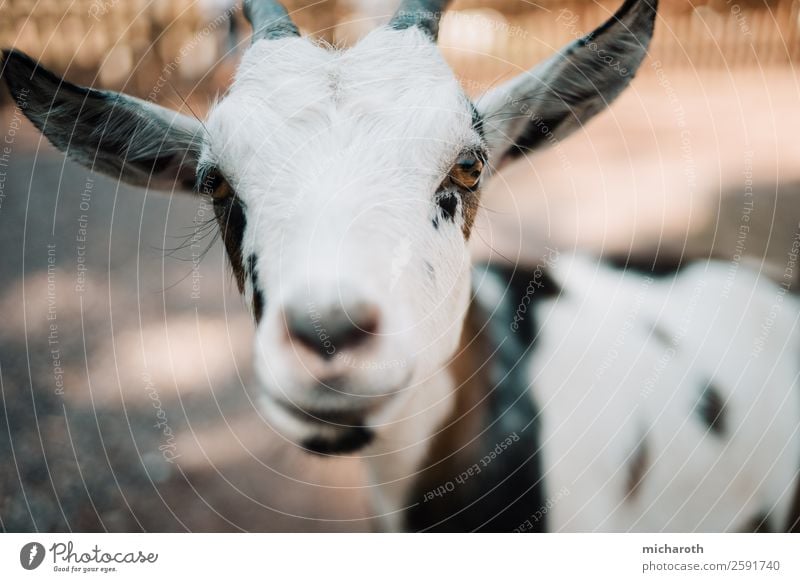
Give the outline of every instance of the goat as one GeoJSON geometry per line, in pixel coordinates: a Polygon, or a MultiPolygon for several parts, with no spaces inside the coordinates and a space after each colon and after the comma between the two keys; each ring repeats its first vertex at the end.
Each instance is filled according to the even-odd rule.
{"type": "Polygon", "coordinates": [[[795,528],[800,510],[797,499],[800,440],[798,300],[782,287],[742,268],[733,275],[724,263],[688,263],[666,275],[554,251],[536,271],[491,265],[472,267],[467,245],[479,205],[481,186],[505,163],[566,137],[604,109],[629,84],[647,52],[656,19],[657,0],[626,0],[610,20],[538,66],[471,102],[435,46],[444,0],[405,0],[391,21],[345,51],[303,40],[284,7],[272,0],[244,0],[244,11],[255,32],[230,89],[212,108],[204,122],[123,94],[80,87],[61,79],[18,51],[3,52],[3,77],[19,107],[56,147],[90,168],[142,186],[194,192],[211,198],[234,277],[255,319],[255,365],[267,421],[292,442],[317,455],[361,454],[371,481],[378,527],[388,531],[729,531],[795,528]]]}

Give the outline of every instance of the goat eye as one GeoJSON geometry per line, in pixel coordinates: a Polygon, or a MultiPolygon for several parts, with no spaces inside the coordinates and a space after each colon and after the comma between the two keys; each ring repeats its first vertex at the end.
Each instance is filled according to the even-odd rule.
{"type": "Polygon", "coordinates": [[[450,171],[449,176],[457,185],[470,190],[475,188],[478,184],[483,170],[484,164],[483,160],[476,155],[471,153],[462,155],[456,162],[450,171]]]}
{"type": "Polygon", "coordinates": [[[211,169],[201,178],[200,193],[211,196],[214,201],[221,201],[233,197],[233,189],[223,175],[217,169],[211,169]]]}

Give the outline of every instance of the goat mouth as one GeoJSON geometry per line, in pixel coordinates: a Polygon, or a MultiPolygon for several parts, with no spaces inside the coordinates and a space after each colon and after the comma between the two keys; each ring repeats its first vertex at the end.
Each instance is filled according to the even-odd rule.
{"type": "Polygon", "coordinates": [[[363,426],[352,426],[336,431],[336,434],[323,436],[319,435],[305,439],[302,444],[306,450],[312,453],[325,456],[332,455],[341,455],[356,452],[365,447],[373,441],[375,435],[371,429],[363,426]]]}
{"type": "Polygon", "coordinates": [[[365,416],[372,408],[362,408],[351,410],[318,410],[304,409],[282,400],[276,400],[278,405],[296,419],[306,424],[316,427],[318,433],[304,439],[300,443],[308,452],[325,456],[353,453],[365,447],[373,441],[375,435],[373,431],[365,425],[365,416]]]}
{"type": "Polygon", "coordinates": [[[278,401],[279,405],[290,414],[297,419],[312,424],[345,428],[358,427],[362,426],[364,417],[368,411],[366,410],[313,410],[301,408],[284,401],[278,401]]]}
{"type": "Polygon", "coordinates": [[[294,418],[307,424],[318,425],[330,428],[340,428],[361,427],[365,425],[365,419],[370,415],[380,410],[392,399],[393,395],[365,398],[352,398],[345,391],[342,396],[332,398],[327,394],[314,395],[311,400],[317,403],[309,406],[291,401],[281,397],[271,397],[270,399],[285,412],[294,418]]]}

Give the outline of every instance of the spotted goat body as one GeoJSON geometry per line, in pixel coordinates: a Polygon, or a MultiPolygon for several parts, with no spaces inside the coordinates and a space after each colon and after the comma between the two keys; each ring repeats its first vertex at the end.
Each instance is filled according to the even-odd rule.
{"type": "Polygon", "coordinates": [[[566,137],[606,107],[628,85],[647,52],[656,17],[656,0],[627,0],[605,24],[530,71],[470,102],[434,45],[445,0],[406,0],[388,25],[375,30],[350,49],[338,50],[302,38],[286,12],[277,2],[246,0],[243,7],[255,31],[231,87],[202,122],[130,96],[70,85],[18,51],[4,51],[2,75],[19,107],[53,144],[79,163],[137,185],[199,193],[211,199],[236,280],[256,319],[254,360],[266,421],[289,440],[317,455],[361,454],[371,482],[376,527],[391,531],[725,531],[797,529],[800,426],[798,299],[757,274],[712,262],[691,263],[667,274],[553,251],[542,267],[472,266],[467,246],[484,183],[502,164],[566,137]]]}

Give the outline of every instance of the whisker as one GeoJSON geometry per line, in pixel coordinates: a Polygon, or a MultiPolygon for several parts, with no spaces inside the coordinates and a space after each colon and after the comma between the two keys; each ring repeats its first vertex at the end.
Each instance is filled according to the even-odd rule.
{"type": "Polygon", "coordinates": [[[192,115],[200,124],[208,137],[211,135],[207,127],[202,119],[196,113],[188,102],[169,79],[167,82],[170,87],[175,93],[179,98],[183,104],[189,111],[192,115]]]}
{"type": "Polygon", "coordinates": [[[483,243],[489,248],[491,252],[496,254],[513,265],[517,265],[517,262],[509,258],[499,251],[492,246],[483,236],[480,231],[480,228],[475,229],[475,230],[483,243]]]}

